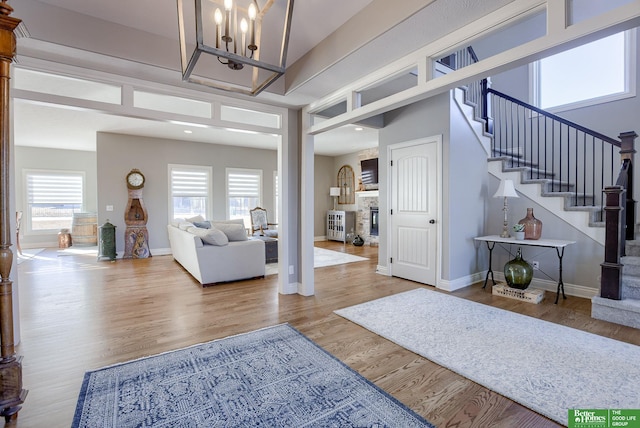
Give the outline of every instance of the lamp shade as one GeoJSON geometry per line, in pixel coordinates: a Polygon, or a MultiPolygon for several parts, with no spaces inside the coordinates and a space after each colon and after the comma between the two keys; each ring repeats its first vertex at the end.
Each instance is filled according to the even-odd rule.
{"type": "Polygon", "coordinates": [[[501,181],[499,187],[493,197],[497,198],[500,197],[511,197],[518,198],[518,195],[514,187],[513,180],[506,179],[501,181]]]}
{"type": "Polygon", "coordinates": [[[340,190],[342,190],[338,187],[330,187],[330,196],[340,196],[340,190]]]}

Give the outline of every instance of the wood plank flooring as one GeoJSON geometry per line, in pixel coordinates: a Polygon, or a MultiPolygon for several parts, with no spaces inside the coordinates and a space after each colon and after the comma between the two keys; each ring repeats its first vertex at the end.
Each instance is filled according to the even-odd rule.
{"type": "MultiPolygon", "coordinates": [[[[59,256],[53,248],[18,266],[22,341],[16,350],[23,358],[23,383],[29,394],[16,422],[8,423],[7,427],[68,427],[71,422],[84,371],[286,322],[298,329],[325,349],[439,427],[554,427],[559,425],[518,404],[394,344],[334,314],[333,310],[423,286],[417,283],[376,274],[377,248],[347,246],[334,242],[318,242],[318,246],[368,257],[368,261],[315,269],[316,295],[309,297],[277,294],[276,276],[202,288],[169,255],[137,260],[97,261],[91,256],[59,256]]],[[[467,299],[640,345],[640,330],[591,319],[589,300],[571,297],[554,306],[552,292],[539,306],[495,296],[476,284],[451,294],[467,299]]]]}

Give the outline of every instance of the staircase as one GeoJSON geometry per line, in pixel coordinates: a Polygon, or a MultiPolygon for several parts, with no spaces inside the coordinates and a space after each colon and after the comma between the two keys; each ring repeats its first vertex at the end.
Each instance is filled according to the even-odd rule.
{"type": "Polygon", "coordinates": [[[621,258],[622,267],[622,300],[617,300],[609,299],[596,296],[592,297],[592,311],[591,315],[593,318],[607,321],[636,328],[640,328],[640,241],[635,240],[626,242],[626,256],[621,258]]]}
{"type": "MultiPolygon", "coordinates": [[[[634,132],[620,134],[620,140],[610,138],[489,88],[489,83],[486,79],[456,90],[455,99],[487,152],[489,173],[501,179],[510,179],[517,183],[518,191],[541,205],[605,247],[601,292],[592,299],[592,317],[640,329],[640,241],[635,241],[635,228],[625,228],[625,224],[635,224],[635,207],[632,176],[634,132]],[[628,190],[627,199],[620,202],[621,219],[605,218],[605,206],[611,210],[604,189],[615,185],[628,190]],[[611,287],[617,287],[617,297],[611,297],[611,287]]],[[[444,63],[453,70],[478,61],[472,49],[468,47],[448,57],[444,63]]]]}

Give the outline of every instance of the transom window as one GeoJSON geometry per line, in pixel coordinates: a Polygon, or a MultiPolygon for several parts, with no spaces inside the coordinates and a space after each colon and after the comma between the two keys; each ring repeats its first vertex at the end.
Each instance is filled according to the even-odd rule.
{"type": "Polygon", "coordinates": [[[59,171],[42,171],[28,170],[24,173],[26,188],[26,211],[24,216],[26,223],[26,231],[33,233],[49,233],[53,231],[58,231],[63,228],[71,229],[73,222],[73,213],[83,212],[84,202],[84,185],[85,177],[83,172],[59,171]]]}
{"type": "Polygon", "coordinates": [[[543,59],[532,64],[531,72],[532,94],[533,103],[543,109],[564,110],[607,102],[635,95],[635,30],[615,34],[543,59]]]}
{"type": "Polygon", "coordinates": [[[227,182],[227,210],[229,219],[234,219],[243,218],[246,227],[251,226],[250,214],[250,210],[261,205],[262,187],[262,170],[252,169],[244,169],[226,168],[227,182]]]}
{"type": "Polygon", "coordinates": [[[211,218],[211,187],[212,168],[208,166],[174,165],[169,164],[169,187],[170,191],[169,216],[170,219],[181,218],[188,218],[200,215],[207,219],[211,218]]]}

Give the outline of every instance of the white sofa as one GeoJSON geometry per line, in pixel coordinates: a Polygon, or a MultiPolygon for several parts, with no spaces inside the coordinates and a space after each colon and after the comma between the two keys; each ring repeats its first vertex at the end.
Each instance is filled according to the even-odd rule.
{"type": "Polygon", "coordinates": [[[229,241],[226,245],[212,245],[204,244],[202,239],[195,234],[180,228],[174,223],[167,226],[169,239],[173,257],[179,263],[196,279],[203,285],[211,284],[265,276],[265,243],[260,240],[229,241]]]}

